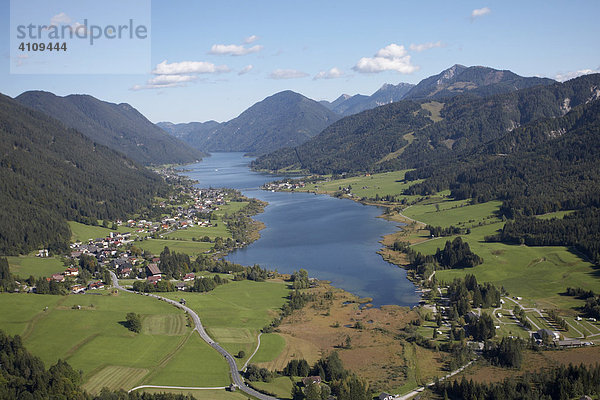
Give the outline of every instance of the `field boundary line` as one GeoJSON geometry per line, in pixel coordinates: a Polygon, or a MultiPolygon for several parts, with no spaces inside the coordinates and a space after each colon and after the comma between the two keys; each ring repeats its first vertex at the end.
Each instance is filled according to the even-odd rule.
{"type": "Polygon", "coordinates": [[[254,356],[256,354],[260,347],[261,341],[260,343],[260,338],[262,334],[262,332],[259,332],[257,339],[258,342],[257,345],[256,349],[254,351],[250,356],[241,369],[243,371],[245,371],[247,366],[250,361],[254,356]]]}
{"type": "Polygon", "coordinates": [[[129,390],[128,393],[129,393],[136,390],[147,388],[166,389],[189,390],[223,390],[228,388],[227,386],[223,387],[197,387],[175,386],[152,385],[151,385],[140,385],[129,390]]]}

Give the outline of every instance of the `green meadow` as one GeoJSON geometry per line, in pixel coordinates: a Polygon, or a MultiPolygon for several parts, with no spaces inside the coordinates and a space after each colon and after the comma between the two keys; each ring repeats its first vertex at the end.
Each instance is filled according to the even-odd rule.
{"type": "Polygon", "coordinates": [[[48,257],[42,258],[31,255],[20,256],[7,256],[11,273],[19,277],[24,279],[30,276],[39,277],[48,277],[55,273],[63,272],[65,268],[59,257],[48,257]]]}
{"type": "MultiPolygon", "coordinates": [[[[203,293],[169,293],[165,296],[177,300],[184,297],[188,306],[195,310],[200,317],[205,328],[210,336],[232,354],[236,354],[242,349],[247,356],[237,361],[240,368],[256,348],[258,332],[272,321],[286,301],[289,291],[285,283],[269,281],[264,282],[242,281],[229,283],[218,287],[211,292],[203,293]]],[[[267,337],[257,354],[264,361],[270,361],[276,357],[282,349],[281,340],[264,335],[260,338],[267,337]]]]}
{"type": "Polygon", "coordinates": [[[47,367],[56,362],[59,358],[68,361],[75,370],[82,370],[85,388],[94,394],[104,386],[114,389],[129,389],[138,385],[156,381],[160,377],[177,380],[177,385],[194,386],[215,386],[214,382],[229,384],[229,375],[227,362],[208,346],[203,344],[197,334],[192,332],[182,311],[172,306],[148,297],[120,292],[117,296],[105,291],[100,291],[101,295],[80,295],[58,296],[27,294],[0,294],[0,328],[12,334],[20,334],[27,349],[43,360],[47,367]],[[136,312],[142,315],[142,331],[139,335],[128,330],[124,324],[127,312],[136,312]],[[186,363],[200,373],[193,376],[182,372],[186,363]],[[210,365],[210,370],[203,370],[202,365],[210,365]]]}
{"type": "MultiPolygon", "coordinates": [[[[337,191],[341,188],[352,186],[351,192],[356,196],[360,198],[364,197],[371,198],[379,194],[379,196],[394,195],[400,195],[406,188],[420,181],[415,181],[408,183],[403,182],[406,170],[398,171],[374,174],[367,176],[363,175],[359,176],[325,182],[319,182],[315,184],[307,184],[305,188],[296,189],[300,191],[314,191],[331,194],[337,191]]],[[[408,196],[410,198],[417,196],[408,196]]]]}
{"type": "Polygon", "coordinates": [[[208,251],[212,248],[213,244],[206,242],[199,242],[183,240],[153,239],[148,238],[147,240],[135,242],[136,246],[155,255],[159,254],[163,251],[164,247],[168,247],[172,251],[174,251],[187,254],[191,256],[196,256],[204,253],[208,251]]]}
{"type": "MultiPolygon", "coordinates": [[[[464,201],[441,201],[437,212],[435,204],[411,206],[402,213],[409,217],[436,226],[458,226],[471,229],[471,234],[459,235],[468,242],[473,252],[482,257],[485,262],[473,268],[463,269],[441,270],[436,272],[436,279],[447,282],[469,273],[475,275],[480,282],[490,282],[499,287],[503,286],[512,296],[519,296],[531,300],[539,306],[563,309],[569,309],[582,305],[582,301],[561,294],[570,286],[600,291],[600,270],[569,248],[558,246],[535,247],[489,242],[484,241],[485,236],[496,234],[505,225],[494,214],[501,202],[491,202],[467,206],[464,201]]],[[[452,240],[453,236],[432,239],[413,245],[413,249],[424,254],[434,254],[438,248],[443,248],[447,240],[452,240]]]]}

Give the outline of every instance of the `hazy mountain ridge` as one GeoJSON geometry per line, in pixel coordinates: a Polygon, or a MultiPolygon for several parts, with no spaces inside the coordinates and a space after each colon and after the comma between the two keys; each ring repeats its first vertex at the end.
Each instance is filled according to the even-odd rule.
{"type": "Polygon", "coordinates": [[[190,145],[206,151],[237,151],[255,154],[262,154],[282,148],[295,146],[303,143],[316,135],[341,117],[321,104],[302,95],[288,90],[270,96],[248,108],[237,117],[229,121],[220,124],[213,121],[202,123],[178,124],[160,123],[163,129],[174,132],[190,145]]]}
{"type": "Polygon", "coordinates": [[[132,106],[126,103],[116,104],[103,101],[88,95],[72,95],[61,97],[48,92],[40,91],[27,91],[14,99],[26,106],[42,112],[60,121],[67,126],[76,129],[97,143],[102,144],[126,155],[134,160],[144,164],[186,163],[198,160],[205,154],[195,149],[191,148],[176,138],[169,135],[148,120],[132,106]]]}

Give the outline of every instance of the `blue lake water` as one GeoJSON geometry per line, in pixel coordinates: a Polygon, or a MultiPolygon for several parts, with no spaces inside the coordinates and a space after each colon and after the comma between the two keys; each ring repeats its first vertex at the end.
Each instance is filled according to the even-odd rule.
{"type": "Polygon", "coordinates": [[[245,265],[259,264],[263,267],[285,273],[290,273],[301,268],[307,269],[310,276],[329,281],[334,285],[362,297],[371,297],[375,306],[390,304],[408,306],[417,305],[419,298],[414,285],[407,279],[405,270],[384,261],[378,253],[382,236],[397,231],[397,224],[377,217],[383,212],[377,207],[364,205],[350,200],[306,193],[274,192],[259,190],[262,184],[278,178],[271,175],[258,173],[250,170],[247,164],[253,159],[244,157],[242,153],[214,153],[201,162],[186,166],[183,174],[199,181],[198,187],[227,187],[241,190],[244,195],[260,199],[269,203],[264,212],[253,218],[265,222],[266,228],[261,233],[261,238],[244,249],[239,249],[227,256],[228,260],[245,265]]]}

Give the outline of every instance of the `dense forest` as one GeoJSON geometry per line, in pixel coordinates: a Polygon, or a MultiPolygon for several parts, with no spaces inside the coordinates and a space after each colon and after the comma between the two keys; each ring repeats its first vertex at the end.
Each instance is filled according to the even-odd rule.
{"type": "Polygon", "coordinates": [[[0,254],[14,254],[25,253],[43,247],[56,251],[65,249],[70,240],[71,234],[66,219],[95,224],[96,220],[122,218],[150,205],[154,196],[166,193],[168,189],[162,178],[116,152],[93,142],[78,132],[39,112],[28,109],[8,97],[0,95],[0,203],[0,254]]]}
{"type": "Polygon", "coordinates": [[[430,104],[427,100],[413,101],[405,100],[380,107],[347,117],[337,122],[309,141],[295,148],[281,150],[259,158],[251,165],[255,168],[276,170],[290,166],[324,174],[363,171],[374,172],[417,167],[426,167],[431,171],[462,156],[467,156],[480,147],[505,136],[516,128],[541,119],[560,117],[572,108],[584,104],[597,96],[595,90],[600,84],[600,74],[581,77],[564,83],[531,87],[506,93],[483,97],[468,93],[444,99],[439,121],[432,113],[430,104]]]}
{"type": "Polygon", "coordinates": [[[202,158],[205,154],[198,150],[188,146],[178,139],[168,134],[148,120],[132,106],[124,103],[120,104],[105,102],[88,95],[72,95],[61,97],[48,92],[40,91],[31,91],[22,93],[14,99],[20,103],[58,120],[66,126],[77,130],[95,142],[115,150],[140,163],[157,165],[161,164],[193,162],[202,158]]]}
{"type": "Polygon", "coordinates": [[[577,398],[584,395],[595,395],[600,394],[600,364],[594,366],[587,366],[583,365],[575,366],[571,365],[567,367],[563,366],[541,370],[533,373],[527,373],[518,378],[510,377],[499,383],[476,383],[463,377],[459,382],[459,380],[438,382],[432,390],[447,399],[470,399],[493,400],[499,399],[508,400],[559,400],[577,398]]]}

